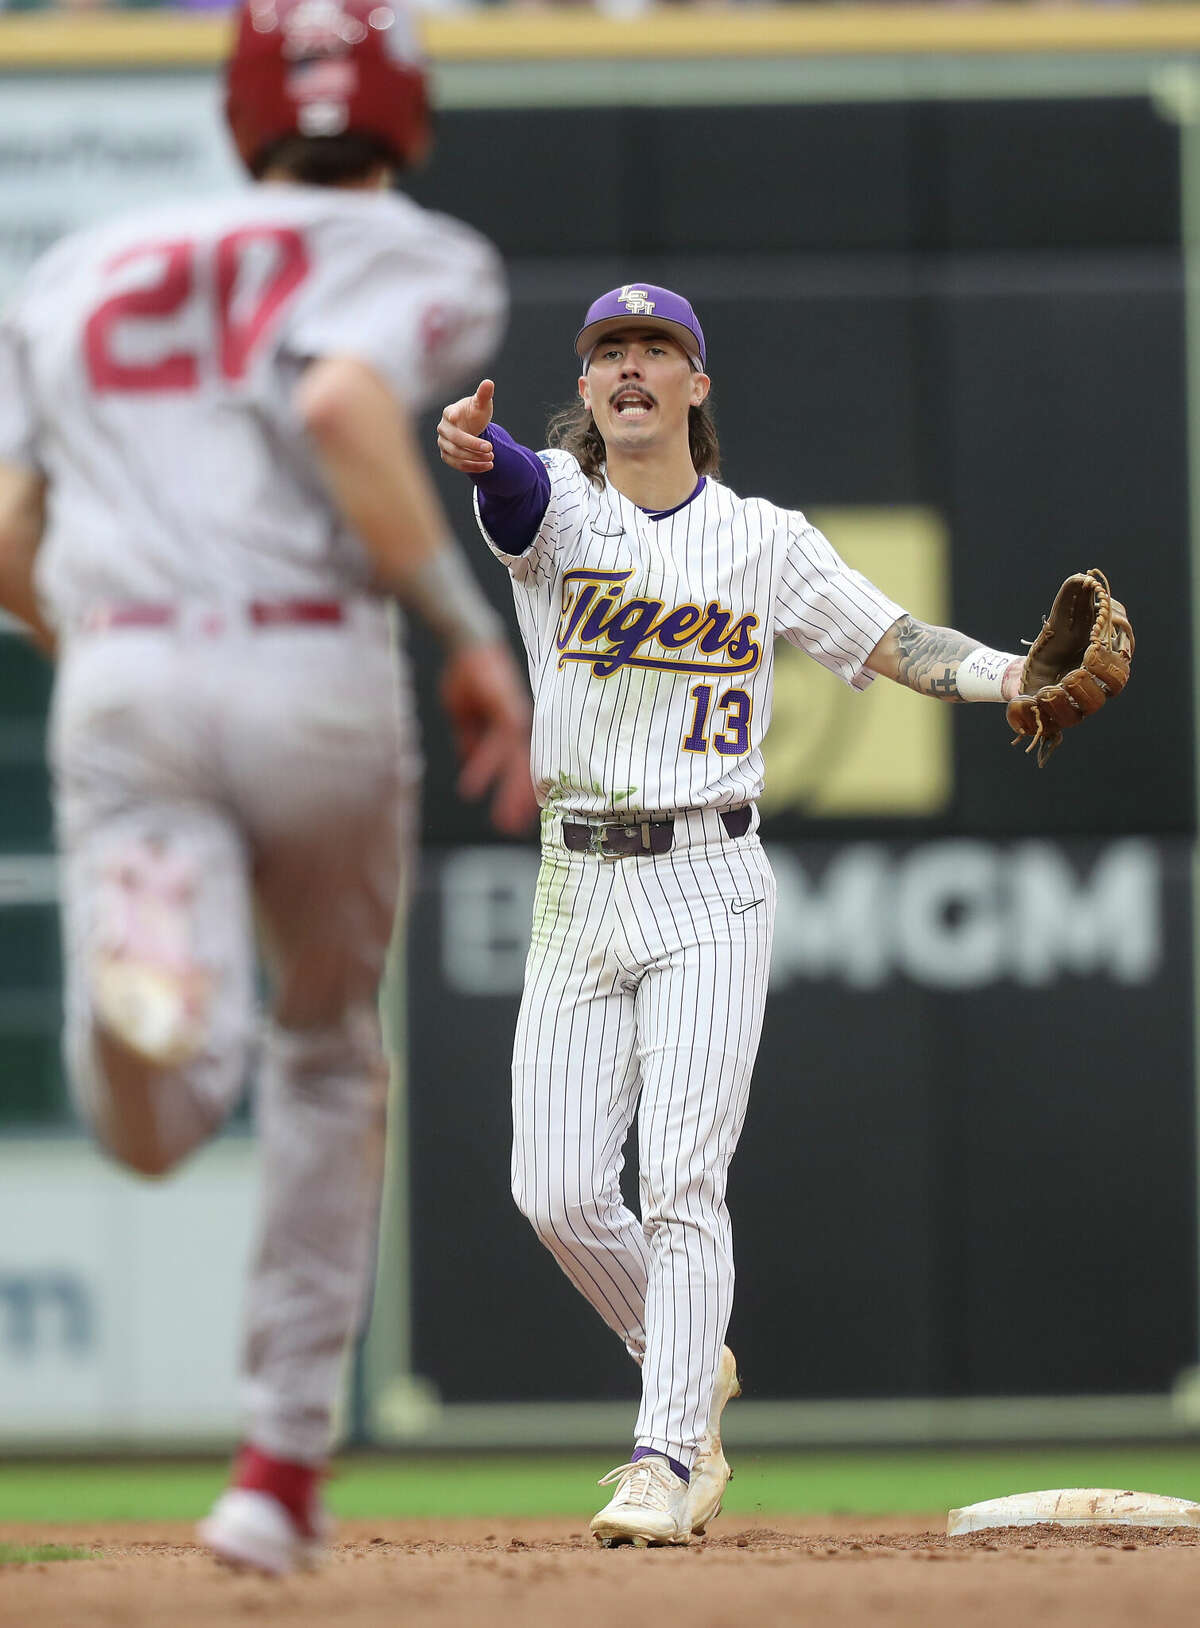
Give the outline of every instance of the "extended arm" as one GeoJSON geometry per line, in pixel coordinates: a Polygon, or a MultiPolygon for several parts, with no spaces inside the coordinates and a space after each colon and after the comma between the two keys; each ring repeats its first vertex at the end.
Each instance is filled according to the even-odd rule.
{"type": "Polygon", "coordinates": [[[37,471],[17,464],[0,463],[0,607],[28,627],[36,644],[47,654],[53,654],[55,646],[54,634],[41,615],[34,590],[34,563],[42,536],[44,521],[45,481],[37,471]]]}
{"type": "Polygon", "coordinates": [[[492,422],[494,382],[485,378],[473,396],[462,399],[445,407],[437,431],[439,454],[446,465],[470,476],[478,489],[480,516],[490,538],[505,554],[523,554],[535,540],[550,501],[551,489],[549,476],[535,453],[514,440],[502,427],[492,422]]]}
{"type": "Polygon", "coordinates": [[[992,650],[954,629],[924,624],[906,613],[893,623],[867,659],[866,666],[874,672],[928,696],[951,701],[1009,701],[1019,693],[1023,656],[992,650]]]}
{"type": "Polygon", "coordinates": [[[371,367],[353,358],[331,357],[310,364],[296,390],[296,406],[333,499],[366,546],[377,585],[420,615],[440,638],[448,655],[441,695],[455,727],[462,766],[460,788],[465,796],[477,796],[492,786],[492,819],[500,829],[514,833],[527,825],[535,806],[528,770],[529,704],[500,623],[454,541],[415,438],[408,411],[371,367]]]}

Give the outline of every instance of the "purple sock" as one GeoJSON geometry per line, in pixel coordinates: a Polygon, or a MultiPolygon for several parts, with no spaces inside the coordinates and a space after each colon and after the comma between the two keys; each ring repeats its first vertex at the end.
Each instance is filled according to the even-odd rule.
{"type": "Polygon", "coordinates": [[[631,1462],[636,1462],[647,1457],[654,1456],[665,1458],[673,1471],[685,1484],[690,1484],[690,1471],[682,1464],[656,1448],[640,1445],[635,1447],[631,1457],[631,1462]]]}

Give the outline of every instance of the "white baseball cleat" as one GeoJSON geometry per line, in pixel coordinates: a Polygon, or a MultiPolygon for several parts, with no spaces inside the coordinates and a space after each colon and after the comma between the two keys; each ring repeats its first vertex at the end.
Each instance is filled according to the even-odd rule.
{"type": "Polygon", "coordinates": [[[728,1346],[722,1346],[707,1428],[693,1462],[688,1493],[688,1520],[690,1533],[703,1536],[709,1523],[720,1514],[724,1492],[733,1474],[723,1452],[721,1436],[721,1418],[726,1403],[742,1393],[734,1355],[728,1346]]]}
{"type": "Polygon", "coordinates": [[[282,1503],[266,1492],[233,1487],[222,1493],[209,1516],[196,1528],[198,1537],[217,1559],[235,1567],[244,1567],[273,1576],[283,1576],[300,1569],[311,1569],[320,1563],[326,1542],[332,1533],[332,1519],[323,1511],[317,1511],[315,1533],[303,1530],[282,1503]]]}
{"type": "Polygon", "coordinates": [[[689,1544],[691,1536],[688,1514],[688,1485],[675,1474],[665,1457],[655,1456],[646,1457],[617,1467],[598,1482],[602,1486],[617,1484],[611,1501],[591,1520],[590,1531],[605,1548],[629,1542],[637,1547],[689,1544]]]}

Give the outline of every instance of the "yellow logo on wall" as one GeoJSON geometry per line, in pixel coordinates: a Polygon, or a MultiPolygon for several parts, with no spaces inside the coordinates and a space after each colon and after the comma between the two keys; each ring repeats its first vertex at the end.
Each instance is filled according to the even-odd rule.
{"type": "MultiPolygon", "coordinates": [[[[951,708],[880,678],[863,694],[855,693],[802,652],[780,639],[775,646],[774,710],[764,748],[765,772],[764,814],[801,813],[816,817],[934,815],[946,809],[953,791],[951,708]]],[[[835,508],[808,511],[808,519],[827,535],[842,557],[918,619],[945,626],[949,612],[949,548],[945,526],[936,511],[923,508],[835,508]]]]}

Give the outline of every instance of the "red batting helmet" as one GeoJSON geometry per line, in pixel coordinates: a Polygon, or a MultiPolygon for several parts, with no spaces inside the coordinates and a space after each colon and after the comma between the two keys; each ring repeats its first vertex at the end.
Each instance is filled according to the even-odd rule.
{"type": "Polygon", "coordinates": [[[267,147],[287,135],[328,136],[353,131],[378,138],[401,166],[422,157],[430,136],[430,114],[423,62],[403,0],[243,0],[227,72],[226,114],[238,151],[251,170],[267,147]]]}

